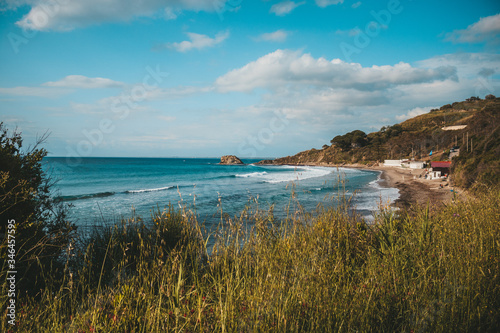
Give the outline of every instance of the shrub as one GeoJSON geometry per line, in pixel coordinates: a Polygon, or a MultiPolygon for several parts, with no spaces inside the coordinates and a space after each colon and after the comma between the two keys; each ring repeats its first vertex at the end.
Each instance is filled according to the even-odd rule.
{"type": "MultiPolygon", "coordinates": [[[[60,280],[62,276],[63,264],[61,256],[70,243],[75,227],[66,221],[66,210],[62,203],[51,199],[50,190],[53,183],[42,170],[41,161],[48,153],[43,149],[37,147],[46,137],[41,138],[32,149],[23,150],[21,134],[17,132],[10,134],[6,128],[0,122],[0,234],[6,234],[8,220],[15,220],[15,266],[18,290],[34,293],[38,289],[44,287],[47,280],[60,280]],[[50,270],[52,274],[43,273],[50,270]]],[[[2,268],[7,268],[7,237],[2,237],[0,251],[2,268]]],[[[6,269],[1,270],[0,277],[4,282],[6,269]]]]}

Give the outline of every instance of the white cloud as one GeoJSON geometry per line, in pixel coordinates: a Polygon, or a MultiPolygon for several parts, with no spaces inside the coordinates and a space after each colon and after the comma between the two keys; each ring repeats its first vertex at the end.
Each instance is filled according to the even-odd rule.
{"type": "Polygon", "coordinates": [[[284,30],[281,29],[274,32],[268,33],[264,33],[257,37],[256,40],[263,41],[282,42],[286,40],[288,36],[288,32],[284,30]]]}
{"type": "Polygon", "coordinates": [[[438,108],[437,106],[432,106],[434,107],[417,107],[413,109],[408,111],[406,114],[398,115],[395,118],[399,121],[403,121],[408,119],[413,118],[420,115],[425,114],[429,112],[433,109],[438,108]]]}
{"type": "MultiPolygon", "coordinates": [[[[196,95],[200,95],[212,91],[214,87],[207,87],[179,86],[181,87],[159,88],[145,91],[140,97],[140,99],[134,99],[133,88],[130,90],[126,89],[119,95],[105,97],[91,103],[80,103],[70,102],[70,109],[76,113],[85,114],[109,114],[113,117],[118,118],[130,112],[150,112],[148,102],[157,101],[167,101],[184,98],[196,95]]],[[[172,118],[162,118],[161,116],[158,118],[165,120],[172,121],[172,118]]]]}
{"type": "Polygon", "coordinates": [[[486,73],[496,73],[500,72],[500,54],[480,53],[457,53],[455,54],[447,54],[438,56],[417,62],[420,67],[433,68],[444,66],[451,66],[456,67],[459,77],[474,78],[479,74],[481,76],[486,73]]]}
{"type": "Polygon", "coordinates": [[[465,29],[461,30],[456,30],[451,33],[447,34],[446,40],[458,43],[477,43],[485,41],[489,41],[498,40],[500,32],[500,14],[495,15],[482,18],[477,22],[469,26],[465,29]]]}
{"type": "Polygon", "coordinates": [[[174,122],[177,118],[174,116],[158,116],[158,120],[159,119],[166,122],[174,122]]]}
{"type": "Polygon", "coordinates": [[[0,88],[0,95],[22,96],[39,97],[52,98],[61,96],[69,93],[72,91],[65,89],[56,89],[41,87],[31,87],[19,86],[21,87],[0,88]]]}
{"type": "Polygon", "coordinates": [[[84,0],[45,1],[39,0],[7,0],[4,8],[13,9],[26,5],[32,8],[17,24],[22,28],[36,30],[53,30],[64,31],[95,24],[110,22],[126,22],[138,17],[153,17],[158,16],[173,20],[182,10],[196,11],[217,12],[224,9],[227,0],[144,0],[140,1],[132,0],[84,0]]]}
{"type": "Polygon", "coordinates": [[[477,94],[478,72],[499,73],[497,55],[479,54],[467,54],[445,55],[421,61],[414,64],[399,63],[391,66],[378,66],[364,67],[359,64],[350,64],[337,59],[329,60],[322,58],[315,58],[308,54],[286,50],[278,50],[218,77],[214,86],[217,91],[224,93],[233,91],[250,92],[259,89],[267,89],[259,94],[261,99],[260,104],[253,104],[257,110],[282,110],[286,117],[302,128],[306,128],[315,133],[329,133],[338,129],[340,133],[360,128],[364,130],[375,130],[390,123],[395,123],[428,112],[436,105],[442,105],[477,95],[484,97],[488,92],[498,96],[494,91],[500,89],[500,81],[489,77],[487,83],[493,86],[492,91],[485,90],[477,94]]]}
{"type": "Polygon", "coordinates": [[[359,7],[359,5],[360,7],[362,3],[363,2],[359,1],[355,3],[350,6],[354,9],[355,9],[359,7]]]}
{"type": "Polygon", "coordinates": [[[173,49],[179,52],[186,52],[195,49],[202,49],[210,47],[214,47],[216,45],[221,43],[229,37],[229,32],[228,31],[224,32],[219,32],[214,38],[210,38],[210,37],[206,35],[189,32],[187,34],[190,40],[188,41],[184,41],[177,43],[166,44],[166,47],[173,49]]]}
{"type": "Polygon", "coordinates": [[[176,87],[161,89],[155,89],[148,92],[145,97],[145,100],[168,100],[187,97],[190,96],[207,93],[212,91],[214,87],[206,87],[184,86],[176,87]]]}
{"type": "Polygon", "coordinates": [[[314,58],[309,54],[303,54],[299,52],[287,50],[277,50],[258,59],[240,68],[229,72],[216,80],[216,86],[218,90],[223,92],[234,91],[251,91],[257,88],[278,89],[289,85],[312,86],[328,88],[350,88],[358,90],[380,90],[393,86],[435,81],[451,78],[455,79],[456,69],[450,66],[440,67],[433,69],[416,68],[406,63],[399,63],[393,66],[380,66],[364,67],[356,63],[347,63],[339,59],[328,60],[324,58],[314,58]]]}
{"type": "Polygon", "coordinates": [[[283,1],[272,6],[270,10],[270,13],[274,13],[278,16],[284,16],[288,14],[294,10],[296,8],[301,5],[305,4],[305,1],[298,3],[292,2],[294,1],[290,1],[286,0],[288,1],[283,1]]]}
{"type": "Polygon", "coordinates": [[[69,75],[61,80],[53,82],[46,82],[42,86],[53,87],[74,88],[87,89],[110,88],[120,88],[125,86],[125,84],[121,82],[114,81],[106,78],[91,78],[80,75],[69,75]]]}
{"type": "Polygon", "coordinates": [[[328,6],[339,4],[341,4],[345,1],[343,0],[315,0],[316,3],[319,7],[324,8],[328,6]]]}
{"type": "Polygon", "coordinates": [[[40,86],[34,87],[27,87],[23,86],[17,87],[0,88],[0,94],[5,95],[20,96],[43,97],[50,98],[57,97],[74,92],[74,89],[87,89],[110,88],[121,88],[126,87],[124,83],[104,78],[91,78],[79,75],[70,75],[58,81],[44,83],[40,86]]]}
{"type": "Polygon", "coordinates": [[[449,82],[445,85],[438,87],[430,87],[421,92],[418,90],[426,88],[424,86],[420,87],[414,94],[420,94],[421,98],[429,99],[433,98],[434,101],[442,101],[444,96],[448,96],[448,101],[455,101],[459,95],[464,98],[472,96],[478,96],[484,98],[485,95],[491,94],[498,95],[500,90],[500,81],[494,74],[500,72],[500,54],[478,53],[459,53],[457,54],[446,54],[417,62],[418,66],[430,68],[434,68],[442,66],[453,66],[457,68],[457,74],[459,81],[454,83],[449,82]]]}

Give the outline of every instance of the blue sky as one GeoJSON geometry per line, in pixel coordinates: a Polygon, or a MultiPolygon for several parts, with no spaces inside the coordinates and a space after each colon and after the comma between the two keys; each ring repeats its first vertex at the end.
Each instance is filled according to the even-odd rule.
{"type": "Polygon", "coordinates": [[[254,0],[84,0],[0,0],[0,119],[8,128],[21,130],[27,145],[48,130],[51,134],[45,145],[51,156],[215,157],[230,154],[246,157],[276,157],[290,155],[312,147],[319,148],[335,136],[358,128],[368,133],[428,111],[432,108],[473,96],[500,95],[500,2],[496,1],[320,0],[290,1],[254,0]]]}

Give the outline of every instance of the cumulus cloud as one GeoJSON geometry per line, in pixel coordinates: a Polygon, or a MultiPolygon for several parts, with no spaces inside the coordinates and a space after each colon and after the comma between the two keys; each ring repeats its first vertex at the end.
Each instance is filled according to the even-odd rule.
{"type": "Polygon", "coordinates": [[[320,7],[324,8],[328,6],[339,4],[343,3],[345,1],[343,0],[315,0],[316,4],[320,7]]]}
{"type": "Polygon", "coordinates": [[[486,67],[491,74],[500,72],[500,54],[482,53],[458,53],[456,54],[445,54],[417,62],[417,65],[428,68],[435,68],[443,66],[452,66],[456,68],[459,76],[467,78],[475,78],[478,74],[482,76],[485,72],[484,70],[486,67]]]}
{"type": "Polygon", "coordinates": [[[350,88],[358,90],[376,90],[385,89],[391,86],[428,82],[452,78],[456,80],[456,69],[451,66],[444,66],[433,69],[416,68],[406,63],[401,62],[393,66],[380,66],[364,67],[356,63],[347,63],[339,59],[328,60],[324,58],[314,58],[309,54],[304,54],[300,52],[287,50],[277,50],[226,74],[216,79],[216,86],[218,90],[223,92],[234,91],[243,91],[248,92],[258,88],[274,89],[289,85],[314,86],[328,88],[350,88]]]}
{"type": "Polygon", "coordinates": [[[500,34],[500,14],[495,15],[482,18],[477,22],[469,26],[465,29],[461,30],[456,30],[451,33],[447,34],[446,40],[451,41],[457,43],[477,43],[487,41],[485,42],[496,40],[497,42],[500,34]]]}
{"type": "Polygon", "coordinates": [[[227,31],[225,32],[221,32],[217,34],[214,38],[210,38],[209,36],[201,34],[189,32],[187,34],[190,41],[183,41],[178,43],[174,43],[166,44],[166,47],[173,49],[179,52],[186,52],[195,49],[202,49],[212,47],[216,45],[221,43],[229,37],[229,32],[227,31]]]}
{"type": "Polygon", "coordinates": [[[105,1],[97,0],[59,0],[55,1],[35,0],[7,0],[4,6],[7,10],[27,5],[31,7],[30,11],[17,23],[21,28],[44,31],[49,30],[63,31],[95,24],[110,22],[126,22],[138,17],[148,17],[159,16],[168,19],[174,19],[178,13],[184,10],[195,11],[217,12],[224,9],[227,0],[210,1],[204,0],[144,0],[140,1],[132,0],[109,0],[105,1]]]}
{"type": "Polygon", "coordinates": [[[261,41],[281,42],[283,42],[287,39],[288,35],[288,32],[284,30],[281,29],[274,32],[266,33],[264,33],[257,37],[256,40],[261,41]]]}
{"type": "Polygon", "coordinates": [[[110,79],[104,78],[90,78],[85,76],[79,75],[70,75],[58,81],[52,82],[47,82],[43,84],[43,86],[52,87],[72,88],[87,89],[112,88],[120,88],[125,86],[125,84],[121,82],[114,81],[110,79]]]}
{"type": "Polygon", "coordinates": [[[288,14],[294,10],[296,8],[301,5],[305,4],[305,1],[298,3],[292,2],[294,1],[290,1],[286,0],[288,1],[283,1],[272,6],[270,10],[270,13],[274,13],[278,16],[284,16],[288,14]]]}
{"type": "MultiPolygon", "coordinates": [[[[373,66],[367,67],[354,63],[347,63],[338,59],[328,60],[324,58],[317,58],[299,51],[277,50],[221,76],[215,81],[214,88],[221,93],[261,91],[261,103],[259,107],[265,109],[282,110],[287,118],[304,127],[317,132],[330,133],[339,123],[346,124],[352,121],[352,128],[346,125],[341,131],[348,131],[356,128],[369,129],[377,129],[386,124],[400,121],[430,111],[429,105],[441,105],[457,100],[458,96],[473,96],[475,88],[473,79],[460,76],[453,64],[464,64],[466,60],[446,63],[431,59],[414,64],[400,63],[384,66],[373,66]]],[[[470,55],[470,61],[488,58],[470,55]]]]}
{"type": "Polygon", "coordinates": [[[408,111],[406,114],[398,115],[395,118],[399,121],[403,121],[429,112],[430,110],[438,108],[437,106],[432,106],[434,107],[417,107],[408,111]]]}

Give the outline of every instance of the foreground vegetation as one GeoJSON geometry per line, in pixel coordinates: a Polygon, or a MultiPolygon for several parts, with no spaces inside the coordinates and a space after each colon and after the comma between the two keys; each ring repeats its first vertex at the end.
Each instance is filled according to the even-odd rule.
{"type": "MultiPolygon", "coordinates": [[[[411,212],[399,214],[383,208],[373,224],[368,225],[349,214],[346,206],[325,210],[314,216],[299,212],[285,222],[274,221],[272,214],[249,208],[237,218],[220,220],[224,227],[210,234],[208,242],[194,215],[189,210],[169,208],[155,213],[148,222],[134,216],[113,227],[100,229],[66,248],[64,276],[58,280],[50,279],[51,271],[44,272],[47,282],[35,295],[18,295],[19,305],[15,328],[2,321],[2,331],[37,332],[241,332],[251,331],[312,332],[382,331],[420,332],[498,331],[500,327],[500,191],[494,190],[481,195],[474,201],[453,203],[431,214],[426,207],[415,207],[411,212]]],[[[6,309],[6,284],[2,281],[1,308],[6,309]]]]}

